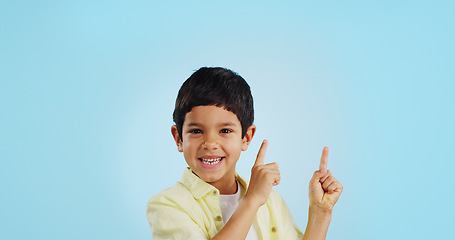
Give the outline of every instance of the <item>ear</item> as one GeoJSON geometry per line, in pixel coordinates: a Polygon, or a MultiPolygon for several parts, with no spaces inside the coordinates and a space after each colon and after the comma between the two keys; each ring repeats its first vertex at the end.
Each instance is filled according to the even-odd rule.
{"type": "Polygon", "coordinates": [[[246,151],[247,150],[249,145],[251,142],[256,131],[256,127],[255,125],[251,125],[250,128],[249,126],[245,135],[242,140],[242,146],[241,150],[244,151],[246,151]]]}
{"type": "Polygon", "coordinates": [[[182,142],[180,137],[178,133],[178,131],[176,125],[173,125],[171,128],[171,132],[178,148],[179,153],[180,152],[183,152],[183,142],[182,142]]]}

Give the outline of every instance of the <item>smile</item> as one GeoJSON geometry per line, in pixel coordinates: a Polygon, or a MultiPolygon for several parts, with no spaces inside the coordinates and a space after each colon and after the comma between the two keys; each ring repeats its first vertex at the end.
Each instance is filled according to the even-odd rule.
{"type": "Polygon", "coordinates": [[[199,160],[203,162],[205,164],[210,165],[214,165],[220,162],[224,157],[219,157],[221,158],[210,158],[212,159],[199,158],[199,160]]]}

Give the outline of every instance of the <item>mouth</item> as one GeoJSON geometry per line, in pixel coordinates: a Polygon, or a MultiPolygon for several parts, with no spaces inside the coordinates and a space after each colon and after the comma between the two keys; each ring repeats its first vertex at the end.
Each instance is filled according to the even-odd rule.
{"type": "Polygon", "coordinates": [[[216,157],[214,158],[210,157],[212,158],[202,157],[204,158],[199,158],[199,159],[203,164],[208,165],[215,165],[217,164],[225,158],[223,157],[216,157]]]}

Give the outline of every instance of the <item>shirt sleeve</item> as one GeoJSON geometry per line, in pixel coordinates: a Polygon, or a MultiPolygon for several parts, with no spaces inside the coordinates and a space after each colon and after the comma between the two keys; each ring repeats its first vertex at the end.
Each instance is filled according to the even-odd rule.
{"type": "Polygon", "coordinates": [[[196,223],[191,218],[191,217],[176,204],[170,201],[168,202],[151,198],[147,205],[146,215],[151,229],[152,235],[154,240],[179,240],[183,239],[196,240],[205,240],[209,238],[196,223]]]}
{"type": "Polygon", "coordinates": [[[283,235],[284,235],[283,239],[287,239],[291,240],[294,239],[299,240],[303,239],[303,234],[300,230],[295,222],[295,221],[284,200],[278,193],[279,192],[274,191],[274,194],[277,200],[277,206],[279,209],[280,216],[279,216],[282,223],[283,223],[281,227],[283,230],[283,235]]]}

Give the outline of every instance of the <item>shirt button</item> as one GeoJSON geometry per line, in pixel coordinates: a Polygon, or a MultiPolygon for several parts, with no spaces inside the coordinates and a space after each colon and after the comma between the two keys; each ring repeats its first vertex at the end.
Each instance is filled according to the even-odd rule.
{"type": "Polygon", "coordinates": [[[222,219],[223,218],[219,215],[218,214],[215,218],[216,221],[221,221],[222,219]]]}
{"type": "Polygon", "coordinates": [[[216,196],[217,195],[217,191],[215,190],[214,189],[212,193],[214,193],[212,194],[216,196]]]}
{"type": "Polygon", "coordinates": [[[277,232],[277,228],[276,227],[272,227],[271,230],[273,233],[277,232]]]}

